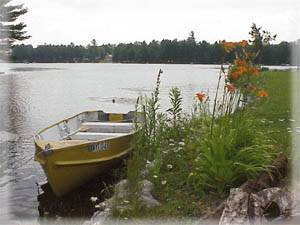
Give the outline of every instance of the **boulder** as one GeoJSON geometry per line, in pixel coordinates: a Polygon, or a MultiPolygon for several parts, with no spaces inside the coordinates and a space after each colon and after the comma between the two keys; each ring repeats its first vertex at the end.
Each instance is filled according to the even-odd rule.
{"type": "MultiPolygon", "coordinates": [[[[112,214],[111,213],[114,208],[121,211],[130,210],[129,198],[130,194],[127,188],[127,180],[121,180],[115,187],[115,193],[113,197],[95,206],[101,210],[95,212],[90,221],[86,221],[83,225],[95,225],[93,224],[101,225],[105,220],[111,219],[112,214]]],[[[155,200],[151,194],[151,190],[153,186],[151,182],[147,180],[143,180],[140,184],[140,192],[136,194],[140,195],[139,199],[146,208],[150,208],[155,207],[162,204],[155,200]]]]}
{"type": "Polygon", "coordinates": [[[288,218],[290,215],[292,207],[292,202],[290,197],[284,192],[279,188],[268,188],[263,190],[256,193],[248,193],[239,188],[233,188],[230,190],[230,194],[228,198],[220,220],[218,225],[237,225],[241,224],[246,225],[261,225],[271,223],[284,219],[288,218]]]}

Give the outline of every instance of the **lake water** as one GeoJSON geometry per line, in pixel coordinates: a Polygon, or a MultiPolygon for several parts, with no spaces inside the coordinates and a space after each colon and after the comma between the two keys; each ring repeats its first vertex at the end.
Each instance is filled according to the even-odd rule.
{"type": "Polygon", "coordinates": [[[173,87],[178,87],[181,91],[183,99],[183,107],[186,112],[190,112],[195,98],[195,94],[199,92],[208,92],[214,96],[220,66],[216,65],[160,65],[120,64],[8,64],[0,63],[0,71],[6,72],[0,75],[0,151],[0,224],[32,224],[38,220],[39,216],[37,197],[40,191],[39,185],[46,182],[46,178],[39,164],[33,160],[34,150],[33,135],[41,129],[55,122],[83,111],[100,109],[106,112],[126,112],[133,110],[137,97],[142,94],[149,95],[155,88],[158,71],[162,69],[160,93],[161,102],[161,108],[166,109],[170,106],[168,102],[168,92],[173,87]],[[111,103],[114,98],[116,103],[111,103]]]}

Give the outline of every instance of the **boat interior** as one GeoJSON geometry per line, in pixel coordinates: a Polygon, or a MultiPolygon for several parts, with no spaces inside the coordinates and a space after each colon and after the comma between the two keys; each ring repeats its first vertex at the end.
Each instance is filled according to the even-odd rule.
{"type": "Polygon", "coordinates": [[[92,112],[84,112],[68,119],[59,122],[43,130],[37,134],[37,138],[41,140],[54,141],[66,141],[70,140],[85,141],[93,141],[122,136],[132,132],[134,128],[134,119],[135,115],[138,120],[140,120],[142,116],[132,111],[126,114],[112,114],[106,113],[102,111],[94,111],[92,112]]]}

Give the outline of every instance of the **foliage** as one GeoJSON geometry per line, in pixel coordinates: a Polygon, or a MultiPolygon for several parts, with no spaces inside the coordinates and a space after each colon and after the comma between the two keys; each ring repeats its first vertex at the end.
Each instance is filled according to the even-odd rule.
{"type": "MultiPolygon", "coordinates": [[[[248,116],[249,107],[258,107],[262,99],[269,97],[268,93],[260,87],[261,81],[259,78],[259,72],[254,63],[255,57],[259,55],[259,51],[253,54],[253,46],[250,46],[246,40],[237,43],[227,42],[219,42],[225,53],[229,53],[236,49],[235,56],[234,64],[228,67],[227,72],[222,65],[220,72],[219,80],[215,97],[212,115],[212,119],[204,124],[202,130],[202,139],[196,143],[195,149],[199,145],[199,155],[196,160],[198,166],[196,170],[190,174],[191,179],[199,185],[200,184],[209,190],[213,190],[219,195],[223,196],[229,188],[238,184],[245,179],[249,179],[255,177],[258,171],[268,171],[272,162],[279,152],[275,153],[272,151],[273,147],[269,139],[264,136],[263,133],[257,133],[256,128],[257,120],[248,116]],[[225,76],[225,84],[222,98],[218,103],[218,95],[221,76],[225,76]]],[[[197,96],[199,100],[200,110],[204,108],[204,102],[200,92],[197,96]]],[[[208,112],[202,111],[203,114],[208,112]]]]}
{"type": "MultiPolygon", "coordinates": [[[[218,42],[211,44],[205,41],[196,42],[192,32],[189,37],[185,40],[180,41],[176,39],[172,40],[152,41],[150,43],[142,42],[137,42],[126,44],[122,43],[115,46],[108,44],[98,45],[94,46],[92,43],[87,46],[75,45],[72,42],[68,45],[53,45],[47,44],[34,47],[31,45],[17,45],[13,48],[12,57],[15,62],[96,62],[100,61],[111,55],[113,62],[130,63],[186,63],[209,64],[222,64],[222,48],[218,42]]],[[[291,64],[291,60],[290,56],[292,43],[283,42],[279,44],[269,44],[264,46],[261,53],[261,64],[272,65],[291,64]]],[[[228,62],[232,63],[235,58],[234,52],[225,55],[224,62],[228,62]]]]}
{"type": "Polygon", "coordinates": [[[268,171],[272,162],[276,155],[270,142],[263,133],[257,132],[256,128],[258,121],[250,117],[237,113],[226,118],[222,118],[215,124],[212,135],[210,135],[210,129],[204,125],[201,132],[201,140],[199,139],[191,143],[191,148],[196,149],[199,153],[194,163],[195,169],[189,176],[189,182],[202,189],[219,195],[223,197],[228,193],[229,188],[238,186],[247,180],[255,178],[258,171],[268,171]]]}
{"type": "Polygon", "coordinates": [[[69,45],[40,45],[35,48],[31,45],[18,45],[14,46],[11,56],[15,62],[33,62],[44,63],[48,62],[52,63],[61,62],[98,62],[104,60],[107,56],[111,55],[113,50],[113,46],[109,44],[105,45],[98,46],[98,45],[95,39],[93,39],[90,44],[85,47],[81,45],[78,46],[71,42],[69,45]]]}
{"type": "Polygon", "coordinates": [[[210,101],[208,94],[197,93],[196,98],[197,102],[192,115],[182,115],[182,98],[179,88],[171,88],[169,96],[172,107],[165,112],[159,111],[159,94],[160,72],[157,81],[157,86],[150,99],[145,99],[140,105],[145,117],[133,142],[134,152],[127,172],[129,182],[133,188],[132,203],[132,208],[121,215],[128,217],[137,216],[174,217],[199,217],[202,213],[203,208],[209,204],[214,205],[209,200],[217,196],[221,199],[225,197],[231,187],[237,187],[247,180],[255,178],[259,172],[269,171],[275,158],[282,154],[283,149],[289,149],[288,141],[282,139],[289,136],[286,129],[289,125],[285,122],[279,126],[272,122],[278,119],[278,113],[281,113],[279,121],[288,121],[290,104],[285,104],[289,96],[289,92],[284,91],[289,85],[285,77],[274,72],[267,72],[263,75],[260,74],[248,53],[251,47],[247,41],[237,43],[219,42],[225,54],[231,54],[235,50],[234,64],[227,69],[221,67],[220,75],[226,78],[224,88],[218,87],[217,92],[221,92],[220,96],[216,95],[213,101],[213,109],[215,113],[211,112],[210,101]],[[147,210],[138,201],[138,181],[144,179],[150,180],[154,185],[152,195],[163,204],[155,209],[147,210]],[[280,97],[276,89],[281,89],[285,94],[280,97]],[[236,78],[232,77],[234,72],[242,72],[236,78]],[[249,87],[255,84],[256,89],[250,92],[249,87]],[[268,84],[264,90],[260,87],[264,84],[268,84]],[[279,111],[274,113],[277,104],[279,111]],[[280,88],[280,82],[286,85],[280,88]]]}
{"type": "Polygon", "coordinates": [[[172,107],[171,108],[167,110],[172,118],[173,124],[174,126],[179,119],[180,119],[182,111],[181,105],[182,101],[182,99],[180,91],[178,88],[172,88],[170,91],[169,96],[172,107]]]}
{"type": "Polygon", "coordinates": [[[23,22],[15,23],[18,18],[22,15],[27,13],[27,8],[24,8],[23,4],[19,5],[10,5],[8,4],[12,1],[10,0],[1,0],[0,3],[0,26],[1,34],[0,39],[2,44],[5,43],[11,46],[12,43],[16,41],[21,41],[30,38],[30,36],[26,36],[26,31],[23,30],[26,26],[23,22]]]}
{"type": "MultiPolygon", "coordinates": [[[[255,23],[253,23],[251,27],[251,31],[249,33],[251,37],[250,43],[252,44],[251,46],[252,50],[257,54],[255,56],[259,55],[262,51],[265,46],[270,44],[270,42],[276,39],[277,35],[271,35],[270,31],[262,30],[262,27],[257,27],[255,23]]],[[[261,58],[261,54],[258,58],[258,63],[260,64],[262,59],[261,58]]]]}
{"type": "Polygon", "coordinates": [[[251,27],[251,31],[249,33],[252,39],[251,38],[250,43],[252,43],[252,48],[256,51],[261,51],[264,45],[266,45],[270,43],[270,41],[275,40],[277,36],[278,35],[273,35],[273,37],[269,31],[262,30],[262,27],[257,27],[255,23],[253,23],[251,27]]]}

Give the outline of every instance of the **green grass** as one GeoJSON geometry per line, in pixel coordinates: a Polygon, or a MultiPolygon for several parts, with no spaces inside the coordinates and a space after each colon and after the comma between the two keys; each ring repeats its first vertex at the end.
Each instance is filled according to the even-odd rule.
{"type": "Polygon", "coordinates": [[[258,107],[255,108],[251,113],[253,116],[261,120],[260,126],[258,128],[261,132],[266,133],[270,136],[276,148],[280,149],[284,152],[289,154],[291,150],[291,133],[287,131],[292,127],[292,73],[289,71],[273,71],[271,72],[266,72],[262,74],[262,80],[270,97],[258,107]]]}
{"type": "Polygon", "coordinates": [[[131,196],[132,209],[121,213],[115,212],[116,217],[141,218],[190,218],[199,217],[209,209],[214,207],[227,196],[230,188],[239,186],[248,179],[252,179],[261,171],[268,171],[272,162],[281,154],[290,154],[291,148],[291,135],[288,131],[291,126],[291,73],[287,71],[267,71],[260,75],[259,81],[270,95],[268,99],[256,101],[244,110],[215,119],[211,133],[211,117],[207,115],[189,116],[181,114],[181,97],[178,89],[171,89],[170,94],[172,108],[164,113],[158,112],[159,102],[159,84],[151,99],[147,99],[142,108],[145,114],[145,119],[140,132],[136,135],[134,143],[134,153],[128,164],[127,177],[129,181],[129,189],[135,194],[131,196]],[[154,184],[153,195],[162,205],[150,210],[139,204],[138,197],[138,182],[144,178],[139,172],[151,163],[148,173],[145,177],[154,184]]]}

